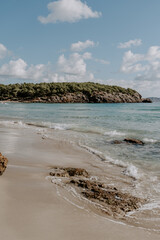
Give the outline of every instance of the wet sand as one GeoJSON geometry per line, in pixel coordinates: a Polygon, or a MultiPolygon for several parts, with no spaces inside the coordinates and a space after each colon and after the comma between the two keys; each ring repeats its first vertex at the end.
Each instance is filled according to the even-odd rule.
{"type": "Polygon", "coordinates": [[[58,193],[56,185],[50,183],[46,178],[53,166],[68,167],[78,167],[85,168],[89,173],[104,174],[103,164],[99,164],[98,159],[93,155],[84,150],[58,139],[53,141],[42,137],[42,135],[36,133],[31,129],[22,129],[0,128],[0,151],[8,158],[9,162],[6,172],[0,178],[0,190],[1,194],[0,203],[0,225],[1,239],[6,240],[52,240],[81,240],[103,240],[107,239],[116,240],[138,239],[150,240],[159,239],[159,235],[155,233],[142,229],[115,222],[95,212],[90,209],[84,208],[80,205],[75,205],[69,200],[70,198],[62,188],[58,193]]]}

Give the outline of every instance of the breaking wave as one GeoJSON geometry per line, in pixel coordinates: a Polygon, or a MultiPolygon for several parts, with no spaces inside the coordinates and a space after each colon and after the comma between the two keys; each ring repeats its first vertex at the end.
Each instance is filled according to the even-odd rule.
{"type": "Polygon", "coordinates": [[[119,132],[115,130],[112,131],[106,132],[103,134],[106,135],[113,137],[114,136],[124,136],[127,134],[120,132],[119,132]]]}
{"type": "Polygon", "coordinates": [[[137,180],[141,178],[142,176],[142,175],[139,171],[137,167],[129,163],[125,162],[124,162],[118,159],[113,159],[112,157],[104,155],[103,153],[97,150],[90,147],[83,145],[81,145],[79,146],[85,149],[89,152],[95,155],[103,161],[106,162],[110,163],[119,167],[126,168],[121,172],[125,175],[128,176],[137,180]]]}
{"type": "Polygon", "coordinates": [[[138,172],[138,168],[131,164],[123,171],[123,174],[131,177],[137,180],[141,178],[141,174],[138,172]]]}

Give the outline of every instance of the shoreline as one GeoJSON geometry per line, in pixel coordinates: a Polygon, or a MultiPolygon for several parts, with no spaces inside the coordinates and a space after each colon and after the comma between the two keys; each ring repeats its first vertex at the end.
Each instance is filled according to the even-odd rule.
{"type": "Polygon", "coordinates": [[[0,200],[1,207],[0,212],[2,217],[0,221],[3,239],[31,239],[45,239],[49,240],[52,235],[56,239],[83,239],[94,240],[107,238],[116,239],[158,239],[158,234],[142,229],[115,222],[114,219],[110,219],[87,208],[80,206],[79,208],[73,204],[72,199],[69,194],[61,188],[57,191],[57,186],[49,183],[46,179],[51,168],[55,166],[64,167],[78,167],[85,168],[89,173],[94,174],[104,173],[103,167],[103,163],[99,164],[96,156],[69,143],[59,140],[42,139],[42,135],[36,133],[31,129],[12,129],[0,128],[2,138],[1,143],[1,151],[9,160],[8,168],[0,180],[0,189],[4,196],[0,200]],[[13,221],[16,217],[17,221],[13,221]]]}
{"type": "Polygon", "coordinates": [[[1,105],[2,104],[9,103],[29,103],[27,104],[35,103],[52,104],[124,104],[128,103],[130,104],[135,103],[133,104],[138,103],[153,103],[150,99],[146,98],[145,98],[140,101],[116,101],[118,102],[114,101],[104,101],[100,102],[96,101],[89,101],[91,102],[87,101],[54,101],[37,99],[27,100],[0,100],[1,105]]]}

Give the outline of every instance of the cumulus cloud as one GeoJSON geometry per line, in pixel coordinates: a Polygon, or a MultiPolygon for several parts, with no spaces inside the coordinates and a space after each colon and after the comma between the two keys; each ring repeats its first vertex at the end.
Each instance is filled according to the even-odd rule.
{"type": "MultiPolygon", "coordinates": [[[[93,47],[97,45],[94,41],[88,40],[87,40],[84,42],[79,41],[76,43],[71,44],[71,48],[70,46],[71,51],[76,52],[80,52],[88,48],[93,47]]],[[[106,65],[108,65],[110,62],[106,60],[94,58],[92,57],[91,53],[90,53],[87,52],[83,54],[83,58],[87,59],[91,59],[95,61],[96,62],[106,65]]]]}
{"type": "Polygon", "coordinates": [[[74,79],[76,79],[79,81],[89,81],[94,80],[94,75],[90,72],[87,71],[87,65],[85,61],[85,60],[89,60],[92,59],[92,54],[88,52],[83,53],[85,54],[74,53],[72,54],[67,58],[65,58],[64,54],[59,57],[58,62],[58,66],[60,73],[62,73],[66,75],[65,78],[67,75],[67,80],[70,75],[71,77],[72,79],[74,75],[75,76],[74,79]]]}
{"type": "Polygon", "coordinates": [[[28,66],[28,64],[22,59],[20,58],[16,60],[10,60],[9,63],[3,64],[0,68],[0,77],[5,77],[15,79],[20,79],[27,80],[31,79],[32,80],[39,80],[44,77],[47,71],[48,67],[49,66],[41,64],[28,66]]]}
{"type": "Polygon", "coordinates": [[[151,62],[156,60],[160,59],[160,46],[151,46],[148,51],[146,55],[146,59],[151,62]]]}
{"type": "Polygon", "coordinates": [[[158,97],[160,86],[160,46],[151,46],[145,54],[134,54],[133,52],[129,51],[124,54],[123,60],[121,68],[121,72],[128,74],[132,73],[136,74],[134,81],[133,80],[135,88],[141,92],[145,95],[146,95],[144,89],[146,89],[146,94],[148,91],[148,94],[156,96],[156,93],[158,97]]]}
{"type": "Polygon", "coordinates": [[[9,63],[5,64],[0,67],[0,75],[5,76],[12,76],[21,77],[25,78],[26,76],[26,69],[27,65],[25,61],[21,59],[20,59],[13,61],[12,59],[9,63]]]}
{"type": "Polygon", "coordinates": [[[142,44],[142,40],[140,39],[133,39],[135,40],[130,40],[126,42],[122,43],[119,43],[118,48],[124,49],[133,47],[134,46],[140,46],[142,44]]]}
{"type": "Polygon", "coordinates": [[[7,49],[4,45],[0,43],[0,59],[4,59],[2,58],[6,57],[7,53],[8,55],[8,50],[7,49]]]}
{"type": "Polygon", "coordinates": [[[145,58],[145,56],[141,54],[135,54],[130,51],[129,51],[125,52],[125,53],[123,57],[123,62],[121,68],[121,72],[127,73],[131,73],[143,71],[146,69],[146,66],[144,66],[140,63],[139,62],[144,60],[145,58]]]}
{"type": "Polygon", "coordinates": [[[95,43],[94,42],[90,40],[86,40],[85,42],[78,41],[77,43],[73,43],[71,46],[71,51],[80,52],[86,49],[87,48],[96,46],[95,45],[95,43]]]}
{"type": "Polygon", "coordinates": [[[73,53],[75,54],[71,54],[69,58],[67,60],[64,55],[61,55],[58,60],[58,65],[61,71],[62,72],[68,74],[78,75],[82,75],[86,74],[86,64],[83,58],[83,56],[77,53],[73,53]]]}
{"type": "Polygon", "coordinates": [[[127,73],[138,72],[142,72],[147,71],[147,72],[151,71],[155,72],[155,71],[159,70],[160,60],[160,46],[151,46],[148,50],[146,54],[135,54],[131,51],[126,51],[123,57],[123,60],[121,68],[121,72],[127,73]]]}
{"type": "Polygon", "coordinates": [[[80,82],[85,81],[95,81],[93,73],[87,71],[87,65],[85,61],[88,60],[92,59],[92,54],[88,52],[82,53],[84,54],[75,53],[71,54],[67,59],[63,54],[58,58],[57,67],[58,68],[54,69],[54,66],[49,63],[47,64],[28,65],[24,60],[20,58],[16,60],[11,60],[7,63],[3,64],[0,68],[0,78],[1,80],[8,79],[16,79],[25,80],[25,81],[29,80],[37,82],[52,82],[75,81],[80,82]]]}
{"type": "Polygon", "coordinates": [[[84,3],[80,0],[57,0],[59,1],[50,2],[47,6],[50,13],[49,13],[47,17],[39,16],[38,19],[41,23],[45,24],[49,23],[64,22],[69,22],[71,23],[76,22],[82,19],[95,18],[97,18],[101,16],[101,13],[96,11],[92,11],[92,9],[85,3],[84,3]]]}

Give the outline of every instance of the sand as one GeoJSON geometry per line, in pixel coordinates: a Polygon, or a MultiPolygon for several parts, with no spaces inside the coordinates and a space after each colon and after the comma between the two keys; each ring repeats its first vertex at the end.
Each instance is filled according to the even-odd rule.
{"type": "Polygon", "coordinates": [[[116,222],[92,211],[84,208],[80,205],[76,206],[69,200],[70,198],[62,188],[58,194],[56,185],[51,183],[46,177],[53,166],[78,167],[84,168],[91,173],[96,171],[103,172],[103,166],[98,165],[98,160],[95,156],[80,148],[58,139],[57,140],[43,139],[41,134],[38,134],[31,129],[20,129],[4,128],[0,127],[0,151],[8,158],[9,162],[6,172],[0,178],[0,231],[1,239],[6,240],[94,240],[128,240],[140,240],[154,240],[159,239],[159,234],[142,229],[116,222]]]}

